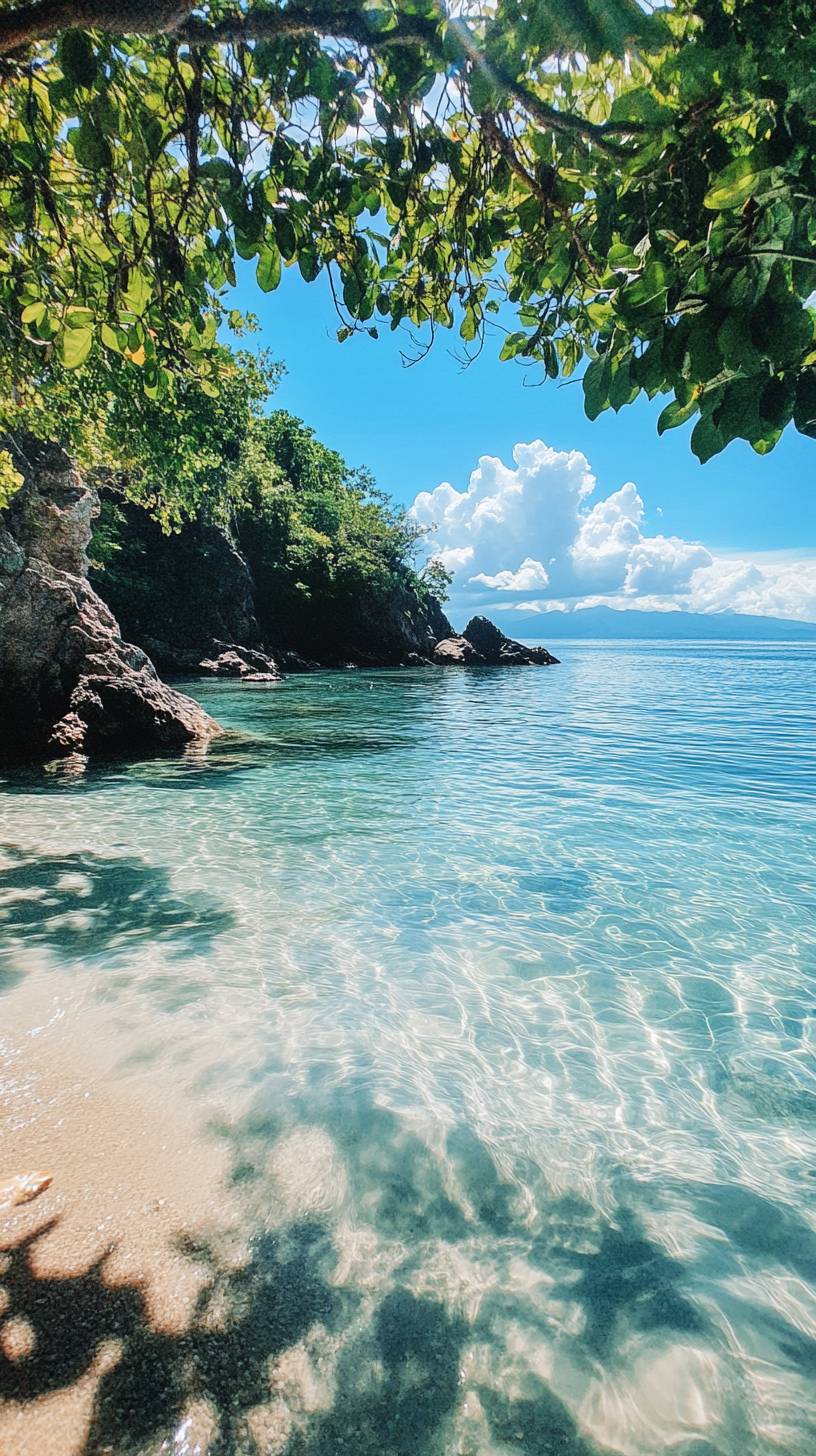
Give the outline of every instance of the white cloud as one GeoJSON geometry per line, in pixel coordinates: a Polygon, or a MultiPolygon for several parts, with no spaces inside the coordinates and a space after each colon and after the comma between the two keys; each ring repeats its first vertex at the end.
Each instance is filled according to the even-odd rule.
{"type": "Polygon", "coordinates": [[[509,591],[526,591],[546,587],[549,583],[549,576],[542,563],[527,556],[516,571],[506,569],[491,576],[484,573],[478,573],[469,580],[481,583],[490,588],[509,591]]]}
{"type": "Polygon", "coordinates": [[[492,456],[481,457],[464,491],[446,482],[416,497],[411,511],[418,524],[433,528],[429,550],[453,573],[452,610],[466,612],[485,606],[485,592],[500,594],[490,609],[538,612],[600,604],[656,610],[733,611],[816,620],[816,560],[748,560],[714,554],[702,543],[644,531],[645,505],[638,488],[631,482],[596,500],[596,481],[586,457],[580,451],[558,452],[539,440],[514,446],[512,467],[492,456]]]}
{"type": "Polygon", "coordinates": [[[692,577],[691,588],[685,604],[689,610],[708,612],[726,610],[752,614],[785,617],[806,621],[816,621],[816,560],[802,560],[786,564],[737,561],[727,558],[715,558],[710,568],[695,571],[692,577]]]}

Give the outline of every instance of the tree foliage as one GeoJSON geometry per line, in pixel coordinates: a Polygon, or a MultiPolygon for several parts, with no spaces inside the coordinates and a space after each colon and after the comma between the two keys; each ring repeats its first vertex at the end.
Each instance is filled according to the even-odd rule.
{"type": "Polygon", "coordinates": [[[568,377],[588,360],[583,385],[588,415],[667,392],[660,431],[696,417],[692,446],[703,461],[739,435],[764,454],[789,422],[816,435],[816,355],[810,295],[816,288],[816,42],[808,0],[681,0],[659,12],[634,0],[511,0],[449,12],[436,0],[290,0],[287,4],[208,0],[200,5],[132,0],[8,0],[0,6],[0,340],[8,414],[64,371],[103,363],[139,377],[148,401],[172,394],[175,376],[193,368],[205,398],[219,394],[224,362],[213,346],[239,256],[253,262],[260,292],[273,291],[287,265],[311,280],[326,272],[341,316],[338,336],[406,323],[428,342],[438,327],[455,328],[467,354],[500,330],[502,358],[519,358],[549,377],[568,377]],[[517,310],[515,326],[505,329],[508,303],[517,310]]]}
{"type": "Polygon", "coordinates": [[[347,639],[368,620],[392,614],[401,587],[419,595],[444,599],[446,582],[435,579],[425,582],[414,569],[413,556],[422,531],[377,488],[368,470],[350,469],[342,457],[321,443],[304,423],[285,411],[276,411],[267,419],[253,423],[242,462],[232,479],[236,537],[251,564],[260,619],[319,654],[331,653],[333,643],[347,639]]]}
{"type": "MultiPolygon", "coordinates": [[[[282,410],[263,418],[248,418],[238,454],[222,480],[216,518],[248,559],[262,637],[328,660],[356,642],[382,645],[390,635],[399,637],[399,612],[444,599],[450,578],[438,570],[417,572],[413,557],[422,531],[378,489],[367,471],[350,468],[338,453],[326,447],[302,421],[282,410]]],[[[96,581],[103,596],[128,620],[136,616],[152,635],[161,637],[177,614],[177,572],[193,576],[207,565],[196,559],[198,536],[190,532],[177,546],[163,540],[157,526],[132,505],[145,506],[155,518],[156,506],[120,476],[109,479],[92,547],[96,581]]],[[[202,493],[198,518],[213,520],[213,494],[202,493]]],[[[196,584],[183,595],[195,597],[196,584]]]]}

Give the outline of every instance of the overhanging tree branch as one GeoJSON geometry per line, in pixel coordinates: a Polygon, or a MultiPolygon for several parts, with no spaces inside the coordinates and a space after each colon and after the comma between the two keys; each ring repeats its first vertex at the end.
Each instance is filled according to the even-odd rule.
{"type": "Polygon", "coordinates": [[[361,8],[340,9],[326,4],[307,8],[293,4],[281,9],[253,9],[212,23],[191,15],[195,5],[172,0],[54,0],[43,0],[0,13],[0,53],[7,53],[38,41],[54,39],[59,33],[72,28],[94,30],[103,34],[149,36],[169,35],[179,42],[201,45],[238,43],[242,41],[267,40],[310,34],[347,38],[360,44],[381,47],[430,43],[438,36],[438,25],[418,16],[401,17],[393,28],[385,32],[372,27],[361,8]]]}
{"type": "MultiPolygon", "coordinates": [[[[401,16],[388,31],[372,26],[363,9],[320,4],[311,7],[293,3],[279,9],[254,9],[210,23],[193,15],[194,4],[172,0],[68,0],[43,0],[0,13],[0,54],[40,41],[52,39],[68,28],[92,29],[104,34],[149,36],[168,35],[178,42],[201,46],[289,38],[307,35],[347,39],[373,50],[440,43],[440,26],[420,16],[401,16]]],[[[580,139],[611,155],[626,155],[626,150],[609,138],[623,134],[634,135],[644,129],[636,123],[595,123],[547,104],[528,87],[487,61],[476,37],[466,23],[456,20],[450,24],[471,64],[485,73],[543,128],[580,139]]]]}

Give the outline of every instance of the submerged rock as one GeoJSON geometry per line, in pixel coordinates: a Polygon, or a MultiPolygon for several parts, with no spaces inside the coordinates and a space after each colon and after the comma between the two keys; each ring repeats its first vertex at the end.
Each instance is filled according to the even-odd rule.
{"type": "Polygon", "coordinates": [[[452,634],[436,644],[432,660],[439,665],[555,665],[559,661],[543,647],[530,647],[509,638],[486,617],[478,616],[471,619],[461,634],[452,634]]]}
{"type": "Polygon", "coordinates": [[[145,751],[208,738],[221,730],[195,701],[162,684],[150,659],[141,649],[123,641],[116,620],[89,584],[87,551],[98,500],[62,448],[26,437],[13,457],[25,480],[0,522],[0,749],[7,756],[30,758],[97,751],[145,751]]]}

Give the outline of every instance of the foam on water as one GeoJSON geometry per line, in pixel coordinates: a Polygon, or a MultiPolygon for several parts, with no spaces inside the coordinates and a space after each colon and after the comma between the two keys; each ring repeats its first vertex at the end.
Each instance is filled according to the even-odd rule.
{"type": "MultiPolygon", "coordinates": [[[[15,774],[3,783],[0,993],[36,985],[69,1026],[109,1029],[114,1076],[169,1075],[216,1145],[228,1142],[252,1243],[274,1235],[279,1298],[241,1336],[275,1366],[244,1403],[213,1376],[201,1387],[215,1407],[236,1404],[213,1450],[311,1455],[409,1453],[727,1456],[813,1451],[816,1360],[816,787],[813,741],[816,651],[805,646],[564,645],[559,669],[320,674],[271,687],[197,683],[197,696],[236,735],[206,752],[70,775],[15,774]]],[[[133,1449],[193,1451],[184,1422],[133,1449]]]]}

